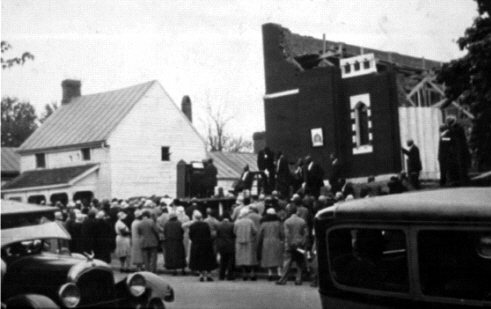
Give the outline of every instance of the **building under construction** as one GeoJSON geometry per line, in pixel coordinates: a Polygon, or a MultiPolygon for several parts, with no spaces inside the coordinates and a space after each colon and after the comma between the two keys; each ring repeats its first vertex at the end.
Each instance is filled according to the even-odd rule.
{"type": "MultiPolygon", "coordinates": [[[[435,82],[435,72],[442,66],[441,62],[373,49],[294,34],[289,30],[277,24],[264,24],[263,37],[266,92],[264,98],[266,135],[266,143],[272,150],[284,152],[291,161],[310,154],[326,171],[330,170],[329,154],[334,153],[343,161],[343,176],[350,178],[396,173],[405,167],[400,146],[408,139],[413,139],[420,148],[423,167],[422,177],[436,178],[438,173],[437,149],[439,136],[438,129],[443,120],[442,107],[453,104],[445,99],[442,87],[435,82]]],[[[457,112],[465,117],[468,112],[464,110],[457,112]]]]}

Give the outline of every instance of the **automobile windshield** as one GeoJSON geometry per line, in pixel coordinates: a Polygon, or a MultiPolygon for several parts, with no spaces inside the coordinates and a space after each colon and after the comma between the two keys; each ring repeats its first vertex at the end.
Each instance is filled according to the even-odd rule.
{"type": "Polygon", "coordinates": [[[341,228],[330,231],[328,235],[329,255],[331,271],[334,280],[338,283],[347,287],[364,288],[375,290],[398,292],[404,292],[409,291],[408,271],[406,245],[405,235],[403,231],[394,229],[341,228]]]}
{"type": "Polygon", "coordinates": [[[485,233],[478,231],[457,231],[423,230],[418,233],[418,248],[420,283],[423,294],[431,296],[439,296],[462,299],[483,300],[491,300],[491,233],[485,233]]]}

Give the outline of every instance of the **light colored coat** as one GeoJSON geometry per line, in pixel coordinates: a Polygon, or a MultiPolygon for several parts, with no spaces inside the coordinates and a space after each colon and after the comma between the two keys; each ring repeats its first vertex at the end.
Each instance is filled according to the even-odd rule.
{"type": "Polygon", "coordinates": [[[141,238],[138,232],[138,228],[142,220],[136,219],[132,222],[131,229],[131,251],[132,263],[135,264],[143,264],[143,260],[141,244],[141,238]]]}
{"type": "Polygon", "coordinates": [[[284,253],[283,241],[285,237],[283,224],[278,220],[273,221],[268,221],[262,222],[258,234],[259,239],[258,243],[261,244],[261,248],[258,249],[261,250],[261,267],[266,268],[277,267],[282,266],[283,262],[283,251],[284,253]]]}
{"type": "Polygon", "coordinates": [[[236,236],[235,245],[236,250],[235,254],[237,266],[250,266],[258,264],[257,259],[256,242],[255,237],[257,233],[257,229],[255,225],[251,219],[246,217],[238,220],[234,223],[234,232],[236,236]]]}

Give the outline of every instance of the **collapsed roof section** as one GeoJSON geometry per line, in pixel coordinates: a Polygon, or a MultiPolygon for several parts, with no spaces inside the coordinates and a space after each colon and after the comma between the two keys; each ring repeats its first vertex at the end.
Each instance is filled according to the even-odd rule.
{"type": "Polygon", "coordinates": [[[432,106],[439,103],[444,99],[442,87],[434,82],[434,72],[439,70],[443,63],[438,61],[431,60],[390,52],[380,50],[321,39],[295,34],[288,29],[276,24],[271,24],[281,30],[280,47],[282,48],[285,60],[291,63],[301,72],[308,70],[330,66],[340,66],[340,59],[352,57],[367,54],[374,54],[376,61],[377,71],[381,72],[390,68],[396,71],[397,75],[397,83],[399,102],[399,106],[432,106]]]}

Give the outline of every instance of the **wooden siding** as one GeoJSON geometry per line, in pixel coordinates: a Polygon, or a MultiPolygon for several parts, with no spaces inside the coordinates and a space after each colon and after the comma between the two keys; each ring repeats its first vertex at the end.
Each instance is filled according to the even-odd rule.
{"type": "MultiPolygon", "coordinates": [[[[435,179],[439,178],[438,150],[439,140],[439,127],[442,122],[442,117],[441,112],[438,108],[424,107],[399,107],[400,135],[401,141],[406,148],[405,142],[409,139],[413,139],[415,144],[419,147],[422,164],[421,178],[426,178],[435,179]]],[[[406,163],[406,158],[404,158],[404,166],[406,163]]]]}
{"type": "Polygon", "coordinates": [[[204,141],[199,135],[190,122],[178,108],[160,85],[156,83],[152,86],[110,136],[108,143],[110,150],[112,197],[123,198],[140,195],[165,194],[176,196],[176,164],[181,160],[188,162],[193,161],[200,161],[206,157],[206,149],[204,141]],[[170,146],[170,161],[161,161],[161,146],[170,146]]]}

